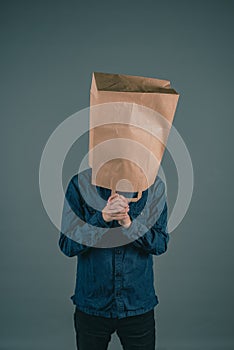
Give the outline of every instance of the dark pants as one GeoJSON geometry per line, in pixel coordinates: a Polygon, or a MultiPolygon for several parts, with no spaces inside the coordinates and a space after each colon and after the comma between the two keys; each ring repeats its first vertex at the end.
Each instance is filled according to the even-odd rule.
{"type": "Polygon", "coordinates": [[[108,318],[90,315],[75,308],[74,317],[74,322],[76,334],[76,342],[78,350],[106,350],[111,339],[111,335],[116,331],[124,350],[155,350],[156,335],[156,331],[154,313],[153,309],[143,314],[139,315],[131,316],[120,319],[114,318],[108,318]]]}

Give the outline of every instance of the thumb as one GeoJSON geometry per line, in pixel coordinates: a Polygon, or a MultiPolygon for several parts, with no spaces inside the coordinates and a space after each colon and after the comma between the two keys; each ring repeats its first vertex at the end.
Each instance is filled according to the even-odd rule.
{"type": "Polygon", "coordinates": [[[108,198],[108,202],[109,202],[113,199],[119,197],[119,195],[120,194],[116,193],[112,195],[108,198]]]}

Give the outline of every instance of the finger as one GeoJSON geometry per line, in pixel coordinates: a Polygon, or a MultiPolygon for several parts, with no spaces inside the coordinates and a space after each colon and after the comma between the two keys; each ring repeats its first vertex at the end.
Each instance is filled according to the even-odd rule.
{"type": "Polygon", "coordinates": [[[116,203],[114,204],[109,204],[109,205],[107,204],[105,208],[105,211],[112,213],[115,212],[126,212],[130,210],[129,206],[118,204],[120,203],[116,203]]]}
{"type": "Polygon", "coordinates": [[[117,208],[108,208],[108,212],[111,214],[118,213],[127,213],[129,210],[129,208],[115,207],[117,208]]]}
{"type": "Polygon", "coordinates": [[[113,203],[118,203],[119,201],[118,197],[116,197],[110,200],[111,201],[108,200],[107,204],[110,205],[115,204],[113,203]]]}
{"type": "Polygon", "coordinates": [[[129,206],[127,206],[124,204],[118,203],[113,204],[115,205],[109,205],[108,208],[110,211],[124,211],[129,210],[129,206]]]}
{"type": "Polygon", "coordinates": [[[116,215],[111,215],[111,219],[114,220],[118,220],[127,219],[128,217],[128,215],[122,214],[114,214],[116,215]]]}
{"type": "Polygon", "coordinates": [[[117,194],[117,195],[118,196],[114,195],[110,197],[109,196],[110,201],[111,201],[115,200],[113,199],[122,200],[128,204],[129,203],[129,199],[125,197],[122,195],[117,194]]]}
{"type": "Polygon", "coordinates": [[[120,208],[116,208],[116,209],[109,210],[108,212],[111,214],[122,213],[126,213],[126,210],[124,210],[120,208]]]}
{"type": "Polygon", "coordinates": [[[126,199],[122,199],[125,197],[120,198],[122,197],[121,196],[117,197],[111,200],[109,203],[111,205],[115,203],[119,203],[120,205],[125,207],[128,206],[128,201],[126,199]]]}
{"type": "Polygon", "coordinates": [[[127,214],[129,210],[127,208],[127,210],[119,208],[115,209],[117,210],[110,210],[107,212],[111,215],[120,214],[127,214]]]}
{"type": "Polygon", "coordinates": [[[119,200],[119,195],[115,195],[117,196],[109,197],[108,202],[110,202],[111,203],[119,200]]]}
{"type": "Polygon", "coordinates": [[[129,204],[129,199],[123,196],[124,195],[119,195],[119,200],[127,205],[129,204]]]}
{"type": "Polygon", "coordinates": [[[112,195],[108,198],[108,202],[119,196],[119,195],[120,194],[116,193],[112,195]]]}
{"type": "Polygon", "coordinates": [[[122,195],[119,195],[119,198],[123,200],[124,202],[128,204],[129,202],[127,198],[122,195]]]}

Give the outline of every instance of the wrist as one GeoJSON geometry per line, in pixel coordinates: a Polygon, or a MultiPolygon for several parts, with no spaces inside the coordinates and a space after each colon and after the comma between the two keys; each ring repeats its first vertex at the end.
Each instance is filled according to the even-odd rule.
{"type": "Polygon", "coordinates": [[[103,220],[106,222],[107,222],[106,217],[104,212],[103,211],[101,212],[103,220]]]}
{"type": "Polygon", "coordinates": [[[125,228],[129,228],[131,225],[132,221],[130,220],[131,221],[126,224],[121,225],[125,228]]]}

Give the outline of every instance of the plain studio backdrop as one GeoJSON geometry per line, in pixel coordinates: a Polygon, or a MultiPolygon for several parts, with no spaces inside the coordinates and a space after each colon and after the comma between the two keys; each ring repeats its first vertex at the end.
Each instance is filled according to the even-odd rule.
{"type": "MultiPolygon", "coordinates": [[[[58,248],[59,233],[48,217],[41,201],[39,187],[39,167],[41,155],[47,140],[56,127],[73,113],[89,106],[89,92],[92,71],[129,74],[168,79],[180,95],[174,122],[190,153],[194,169],[194,190],[191,204],[181,224],[172,232],[168,251],[160,257],[154,257],[155,269],[155,288],[160,301],[155,310],[157,326],[157,350],[234,349],[233,322],[233,250],[234,240],[232,224],[233,196],[233,184],[231,180],[233,170],[232,141],[233,133],[233,71],[234,51],[233,42],[234,20],[234,1],[101,1],[1,1],[1,29],[0,33],[1,55],[1,160],[1,326],[0,349],[19,350],[53,350],[75,349],[75,335],[73,325],[73,315],[74,307],[70,299],[75,286],[76,258],[66,258],[58,248]]],[[[65,189],[71,176],[76,173],[80,162],[88,151],[88,133],[77,141],[67,155],[63,170],[63,185],[65,189]]],[[[167,150],[161,163],[166,176],[169,207],[171,213],[176,198],[178,187],[176,167],[167,150]]],[[[114,335],[109,346],[110,350],[120,349],[119,339],[114,335]]]]}

